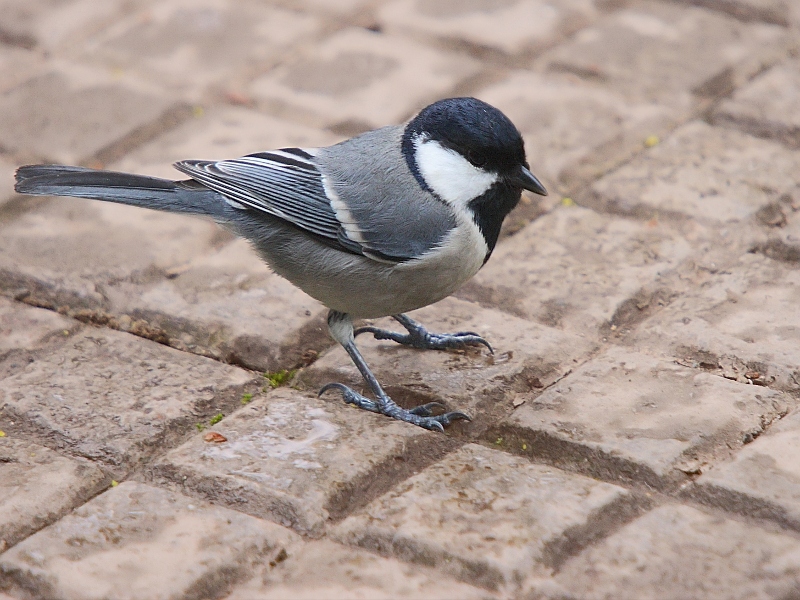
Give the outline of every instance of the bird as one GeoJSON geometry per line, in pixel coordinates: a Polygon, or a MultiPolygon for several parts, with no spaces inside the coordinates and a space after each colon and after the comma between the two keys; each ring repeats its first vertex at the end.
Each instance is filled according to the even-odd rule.
{"type": "Polygon", "coordinates": [[[456,420],[471,420],[468,415],[433,402],[409,409],[402,408],[385,392],[354,342],[363,333],[419,349],[447,350],[482,345],[492,352],[492,346],[474,331],[434,334],[404,313],[432,304],[454,293],[483,267],[495,249],[504,219],[518,203],[523,189],[545,196],[546,189],[529,168],[521,134],[509,118],[494,106],[470,96],[437,100],[403,123],[374,129],[328,147],[313,148],[288,147],[225,160],[182,160],[172,165],[187,178],[175,181],[147,176],[63,165],[27,165],[17,169],[15,189],[20,194],[87,198],[171,212],[207,216],[248,240],[267,266],[328,308],[327,323],[331,337],[343,347],[375,396],[371,399],[340,383],[327,383],[318,394],[338,389],[346,403],[439,433],[456,420]],[[404,334],[368,325],[355,329],[354,320],[389,316],[406,330],[404,334]]]}

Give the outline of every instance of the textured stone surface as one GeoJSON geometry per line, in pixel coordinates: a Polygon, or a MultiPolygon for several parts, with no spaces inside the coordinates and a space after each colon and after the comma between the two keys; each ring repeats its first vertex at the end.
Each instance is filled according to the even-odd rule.
{"type": "MultiPolygon", "coordinates": [[[[77,598],[473,598],[661,600],[800,597],[798,433],[797,266],[800,262],[800,137],[796,103],[800,2],[782,0],[127,0],[0,0],[0,540],[0,599],[77,598]],[[547,198],[524,194],[488,264],[452,298],[411,314],[434,332],[473,330],[483,334],[496,350],[420,351],[359,335],[358,344],[382,384],[403,407],[437,400],[474,417],[439,435],[346,406],[334,389],[317,399],[320,385],[338,380],[370,395],[352,363],[327,335],[324,308],[270,272],[243,240],[204,220],[75,199],[28,198],[12,194],[13,170],[21,164],[56,160],[178,179],[173,160],[225,158],[284,146],[324,146],[371,128],[402,121],[435,98],[477,95],[506,112],[523,133],[531,168],[551,192],[547,198]],[[296,376],[273,390],[284,368],[296,376]]],[[[395,321],[380,318],[374,324],[402,331],[395,321]]]]}
{"type": "Polygon", "coordinates": [[[524,459],[477,445],[469,444],[400,485],[343,522],[335,532],[336,537],[344,542],[436,568],[490,589],[507,587],[536,572],[545,573],[548,567],[562,559],[561,540],[567,535],[576,547],[591,535],[592,521],[604,512],[616,510],[625,513],[623,506],[631,500],[627,492],[621,488],[531,463],[524,459]]]}
{"type": "Polygon", "coordinates": [[[56,597],[68,599],[119,598],[163,599],[185,597],[217,597],[238,580],[246,576],[256,564],[267,562],[289,552],[298,538],[285,528],[223,508],[213,506],[139,483],[126,482],[106,492],[46,529],[29,538],[0,557],[0,584],[39,597],[56,597]]]}
{"type": "Polygon", "coordinates": [[[664,303],[669,295],[668,285],[658,280],[662,274],[676,267],[691,254],[698,238],[704,239],[709,235],[699,227],[688,228],[684,236],[656,220],[645,223],[602,215],[581,207],[571,206],[558,208],[538,219],[501,245],[484,269],[457,294],[486,306],[495,306],[506,312],[594,339],[600,327],[611,325],[621,327],[633,325],[642,315],[664,303]]]}
{"type": "Polygon", "coordinates": [[[770,427],[769,431],[741,450],[731,462],[716,466],[697,480],[695,485],[684,490],[692,496],[725,509],[750,515],[755,515],[776,520],[785,526],[800,530],[800,438],[800,414],[796,412],[770,427]]]}
{"type": "Polygon", "coordinates": [[[21,84],[0,96],[0,145],[29,161],[53,161],[73,164],[91,158],[125,136],[161,117],[172,104],[169,98],[146,85],[131,78],[117,79],[107,72],[73,64],[59,63],[56,67],[21,84]]]}
{"type": "Polygon", "coordinates": [[[762,21],[779,25],[787,26],[800,24],[800,6],[790,0],[681,0],[686,3],[724,12],[744,21],[762,21]]]}
{"type": "Polygon", "coordinates": [[[294,44],[302,41],[319,31],[320,23],[314,16],[250,0],[176,0],[165,3],[148,3],[130,16],[104,31],[86,51],[85,59],[101,63],[119,70],[139,72],[187,98],[199,98],[204,90],[212,85],[226,85],[253,70],[271,66],[294,44]]]}
{"type": "Polygon", "coordinates": [[[777,139],[794,147],[800,146],[800,99],[795,92],[800,86],[800,60],[794,59],[780,64],[760,75],[747,85],[737,90],[730,99],[724,100],[715,111],[713,118],[715,123],[735,126],[755,135],[777,139]]]}
{"type": "Polygon", "coordinates": [[[738,384],[695,369],[617,348],[611,348],[535,398],[522,405],[497,430],[499,441],[511,449],[541,457],[560,465],[581,464],[580,468],[602,478],[643,481],[654,486],[663,486],[687,473],[697,473],[704,463],[741,446],[745,435],[761,428],[787,410],[788,399],[778,392],[763,388],[738,384]]]}
{"type": "Polygon", "coordinates": [[[19,2],[15,0],[3,0],[0,4],[0,12],[3,16],[2,35],[4,43],[30,50],[42,48],[52,51],[82,35],[90,34],[125,11],[125,3],[121,0],[115,0],[99,3],[88,0],[43,0],[39,2],[19,2]]]}
{"type": "Polygon", "coordinates": [[[7,434],[0,438],[0,553],[28,535],[58,519],[75,507],[83,503],[110,483],[99,468],[88,461],[69,459],[41,446],[17,439],[7,434]]]}
{"type": "Polygon", "coordinates": [[[182,174],[172,168],[172,163],[184,159],[198,159],[219,160],[282,147],[314,147],[330,145],[341,139],[328,132],[279,119],[256,111],[250,108],[226,106],[206,111],[130,153],[111,166],[115,170],[139,173],[173,179],[183,178],[182,174]]]}
{"type": "Polygon", "coordinates": [[[632,153],[641,149],[648,136],[662,133],[675,116],[669,108],[663,105],[628,100],[616,91],[569,73],[538,73],[519,70],[500,82],[481,90],[478,97],[502,109],[522,132],[526,142],[526,154],[532,170],[552,192],[554,184],[568,186],[582,179],[595,178],[632,153]]]}
{"type": "Polygon", "coordinates": [[[339,600],[389,600],[395,598],[405,598],[413,600],[450,600],[456,598],[470,600],[495,598],[489,592],[460,583],[443,576],[434,570],[417,565],[407,565],[395,559],[383,558],[361,550],[349,548],[330,542],[322,541],[307,544],[273,569],[264,569],[263,573],[233,590],[226,600],[315,600],[322,598],[335,598],[339,600]]]}
{"type": "Polygon", "coordinates": [[[41,345],[51,338],[61,336],[67,336],[77,328],[79,324],[75,321],[61,316],[51,311],[32,307],[5,299],[0,297],[0,357],[13,350],[30,350],[41,345]]]}
{"type": "Polygon", "coordinates": [[[674,599],[685,598],[712,599],[791,598],[800,593],[800,577],[797,570],[800,543],[793,537],[772,533],[717,515],[709,515],[690,507],[667,505],[647,514],[564,565],[557,578],[565,588],[580,598],[617,600],[674,599]]]}
{"type": "Polygon", "coordinates": [[[281,65],[266,75],[255,80],[252,85],[252,95],[290,114],[299,111],[318,124],[335,125],[348,133],[399,122],[427,103],[443,96],[462,79],[477,72],[478,63],[464,56],[435,51],[398,35],[386,35],[359,28],[348,28],[337,33],[305,52],[293,61],[281,65]]]}
{"type": "Polygon", "coordinates": [[[237,240],[208,255],[202,256],[152,279],[136,278],[116,282],[105,290],[108,303],[102,314],[109,315],[115,328],[134,332],[143,322],[158,333],[169,346],[258,370],[272,372],[304,365],[314,360],[319,352],[334,343],[329,334],[325,320],[327,309],[282,278],[271,272],[245,241],[237,240]]]}
{"type": "MultiPolygon", "coordinates": [[[[356,338],[359,348],[384,389],[401,405],[409,407],[432,401],[441,401],[451,410],[463,410],[476,420],[473,424],[460,423],[452,428],[457,431],[483,428],[491,416],[507,412],[518,399],[535,395],[574,368],[595,346],[591,339],[522,320],[499,311],[482,308],[475,304],[450,298],[410,314],[431,332],[442,333],[473,331],[482,335],[493,347],[496,353],[492,355],[483,347],[461,351],[417,350],[388,341],[375,340],[371,334],[364,334],[356,338]]],[[[314,391],[328,382],[340,382],[371,395],[357,369],[341,347],[336,346],[298,376],[299,384],[314,391]]],[[[404,331],[398,323],[389,319],[380,319],[374,325],[397,331],[404,331]]],[[[340,396],[332,391],[325,396],[331,398],[340,396]]]]}
{"type": "Polygon", "coordinates": [[[31,433],[52,446],[99,461],[117,473],[122,473],[165,444],[177,442],[202,417],[238,405],[244,386],[254,379],[250,373],[203,358],[180,352],[129,334],[93,328],[85,328],[42,350],[33,362],[9,360],[3,367],[9,374],[0,381],[0,428],[14,436],[31,433]]]}
{"type": "Polygon", "coordinates": [[[378,12],[378,21],[389,30],[416,31],[450,40],[463,40],[480,47],[495,48],[512,54],[529,47],[542,46],[582,22],[586,22],[597,14],[592,0],[560,0],[556,2],[543,2],[539,0],[520,0],[456,2],[452,0],[395,0],[384,5],[378,12]]]}
{"type": "Polygon", "coordinates": [[[794,174],[800,167],[800,155],[774,142],[754,138],[733,130],[712,127],[700,121],[693,121],[677,130],[665,141],[594,184],[592,204],[616,212],[639,214],[652,214],[676,212],[695,218],[727,222],[743,220],[796,186],[794,174]]]}
{"type": "Polygon", "coordinates": [[[795,268],[753,253],[746,253],[737,261],[709,275],[703,285],[685,294],[660,313],[643,322],[631,341],[634,347],[659,349],[664,355],[676,358],[684,365],[701,368],[713,374],[737,381],[793,391],[800,389],[798,338],[800,334],[796,314],[797,297],[800,292],[800,278],[795,268]]]}
{"type": "Polygon", "coordinates": [[[735,84],[760,71],[763,63],[777,59],[784,50],[787,39],[786,30],[778,26],[759,23],[743,23],[725,15],[698,8],[677,6],[670,3],[643,2],[611,14],[592,26],[582,29],[568,42],[557,46],[541,58],[543,65],[552,70],[573,72],[585,78],[599,81],[632,99],[658,102],[686,112],[695,106],[698,98],[719,96],[728,93],[735,84]]]}
{"type": "Polygon", "coordinates": [[[14,173],[16,169],[16,165],[9,161],[4,160],[0,156],[0,208],[9,200],[14,197],[13,187],[14,183],[14,173]]]}
{"type": "Polygon", "coordinates": [[[402,476],[440,456],[453,447],[446,438],[348,406],[338,399],[322,400],[284,388],[255,401],[213,427],[213,431],[221,434],[228,440],[220,443],[206,442],[202,433],[156,462],[150,475],[158,480],[175,483],[195,494],[257,516],[270,519],[314,537],[322,535],[329,519],[339,517],[387,488],[393,479],[402,476]]]}

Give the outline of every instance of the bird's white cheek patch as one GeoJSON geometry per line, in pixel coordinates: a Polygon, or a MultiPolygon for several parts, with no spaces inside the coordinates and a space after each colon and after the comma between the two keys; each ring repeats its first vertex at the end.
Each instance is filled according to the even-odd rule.
{"type": "Polygon", "coordinates": [[[417,138],[415,142],[415,156],[417,165],[422,176],[429,187],[441,198],[452,205],[465,207],[467,203],[487,191],[498,180],[498,175],[484,170],[474,166],[457,152],[446,148],[436,141],[417,138]]]}

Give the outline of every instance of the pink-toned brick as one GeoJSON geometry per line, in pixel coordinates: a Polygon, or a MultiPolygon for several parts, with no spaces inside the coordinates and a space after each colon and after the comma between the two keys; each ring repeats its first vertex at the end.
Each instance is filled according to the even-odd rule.
{"type": "Polygon", "coordinates": [[[50,524],[103,489],[110,481],[97,466],[85,460],[66,458],[44,447],[16,438],[8,433],[0,438],[0,553],[42,527],[50,524]]]}
{"type": "Polygon", "coordinates": [[[432,569],[416,565],[410,565],[394,559],[384,558],[362,550],[349,548],[326,540],[305,545],[275,568],[264,568],[261,575],[234,589],[226,600],[316,600],[322,598],[389,600],[400,597],[411,600],[449,600],[456,598],[467,600],[488,600],[496,597],[483,589],[479,589],[453,580],[432,569]]]}
{"type": "Polygon", "coordinates": [[[790,400],[779,392],[759,387],[743,385],[694,369],[620,348],[611,348],[536,397],[526,402],[487,436],[501,446],[566,467],[575,467],[604,479],[643,482],[654,487],[665,487],[684,480],[686,473],[696,473],[703,465],[741,446],[745,436],[786,411],[790,400]]]}
{"type": "Polygon", "coordinates": [[[560,44],[542,56],[538,65],[557,71],[568,71],[599,82],[632,99],[666,104],[687,114],[704,98],[715,97],[728,93],[732,87],[758,72],[763,66],[778,59],[784,52],[789,41],[786,28],[756,22],[744,23],[721,13],[669,3],[641,2],[627,8],[612,12],[595,24],[579,31],[566,43],[560,44]]]}
{"type": "Polygon", "coordinates": [[[560,35],[595,17],[597,13],[593,0],[558,0],[554,2],[545,2],[538,0],[519,0],[456,2],[449,0],[394,0],[383,5],[377,13],[378,21],[389,30],[420,33],[448,40],[463,40],[480,47],[495,48],[507,53],[514,53],[551,43],[560,35]]]}
{"type": "Polygon", "coordinates": [[[244,387],[253,382],[253,376],[246,371],[173,349],[129,334],[93,328],[85,328],[52,342],[37,352],[33,361],[8,359],[3,366],[7,374],[0,382],[0,398],[3,408],[0,418],[0,428],[13,437],[24,435],[34,436],[51,447],[98,461],[119,477],[167,444],[178,442],[201,418],[238,406],[244,387]]]}
{"type": "Polygon", "coordinates": [[[160,600],[189,596],[202,597],[219,597],[241,579],[249,576],[257,565],[270,562],[288,554],[299,540],[293,533],[274,524],[139,483],[126,482],[109,490],[0,556],[0,586],[35,597],[54,597],[83,600],[109,598],[160,600]]]}
{"type": "Polygon", "coordinates": [[[252,93],[256,98],[287,114],[299,114],[311,122],[321,125],[338,125],[342,128],[372,128],[398,122],[410,116],[414,111],[446,94],[459,82],[477,71],[479,63],[464,56],[434,50],[400,35],[382,34],[359,28],[347,28],[305,50],[294,59],[283,64],[253,82],[252,93]]]}
{"type": "Polygon", "coordinates": [[[794,537],[771,532],[715,514],[707,514],[687,506],[665,505],[635,521],[565,564],[556,579],[575,597],[596,600],[686,598],[705,600],[723,598],[734,600],[796,597],[800,591],[800,580],[796,568],[800,545],[794,537]]]}
{"type": "Polygon", "coordinates": [[[227,440],[219,443],[207,442],[203,432],[161,459],[148,471],[151,477],[174,485],[215,502],[260,517],[270,519],[314,538],[323,535],[330,519],[338,519],[419,466],[445,453],[454,446],[437,434],[347,406],[338,398],[321,398],[282,388],[254,401],[212,428],[227,440]]]}
{"type": "Polygon", "coordinates": [[[524,459],[480,446],[469,444],[408,480],[341,523],[334,536],[342,541],[447,572],[471,584],[511,593],[527,576],[547,574],[552,563],[560,560],[559,544],[569,532],[575,545],[586,543],[581,538],[598,514],[617,508],[622,514],[631,497],[622,488],[528,462],[524,459]]]}
{"type": "Polygon", "coordinates": [[[238,83],[253,72],[272,66],[295,45],[320,32],[320,20],[312,15],[252,0],[173,0],[169,2],[150,2],[127,18],[122,19],[94,38],[83,54],[83,60],[111,67],[121,73],[135,72],[179,94],[185,99],[200,99],[209,88],[238,83]]]}

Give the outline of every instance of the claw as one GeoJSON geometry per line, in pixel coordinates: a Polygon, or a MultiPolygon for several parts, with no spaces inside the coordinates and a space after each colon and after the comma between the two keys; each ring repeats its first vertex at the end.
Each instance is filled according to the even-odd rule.
{"type": "Polygon", "coordinates": [[[334,382],[325,385],[320,389],[319,396],[330,389],[336,389],[342,392],[345,403],[352,404],[363,409],[378,413],[434,431],[444,433],[444,428],[456,420],[472,420],[466,414],[459,412],[450,412],[432,417],[432,409],[438,408],[442,409],[446,408],[440,403],[434,402],[421,405],[410,410],[403,409],[394,403],[388,396],[376,401],[371,400],[356,392],[343,384],[334,382]]]}
{"type": "Polygon", "coordinates": [[[460,420],[471,421],[471,417],[464,413],[455,411],[440,415],[434,418],[441,422],[443,426],[449,426],[453,421],[460,420]]]}
{"type": "Polygon", "coordinates": [[[318,397],[320,397],[327,391],[331,389],[338,389],[344,393],[345,393],[351,388],[349,388],[343,384],[337,382],[333,382],[324,385],[318,392],[318,397]]]}
{"type": "Polygon", "coordinates": [[[390,340],[419,349],[436,349],[440,350],[453,349],[462,349],[468,346],[477,345],[484,345],[494,355],[493,347],[476,332],[468,331],[459,332],[452,334],[442,334],[430,333],[420,324],[404,315],[398,315],[393,317],[406,328],[408,333],[404,334],[382,329],[372,326],[364,326],[354,330],[354,337],[364,333],[372,333],[376,340],[390,340]]]}
{"type": "Polygon", "coordinates": [[[440,409],[444,410],[446,407],[442,404],[438,402],[430,402],[413,408],[408,411],[411,413],[419,416],[428,417],[433,416],[433,409],[440,409]]]}

